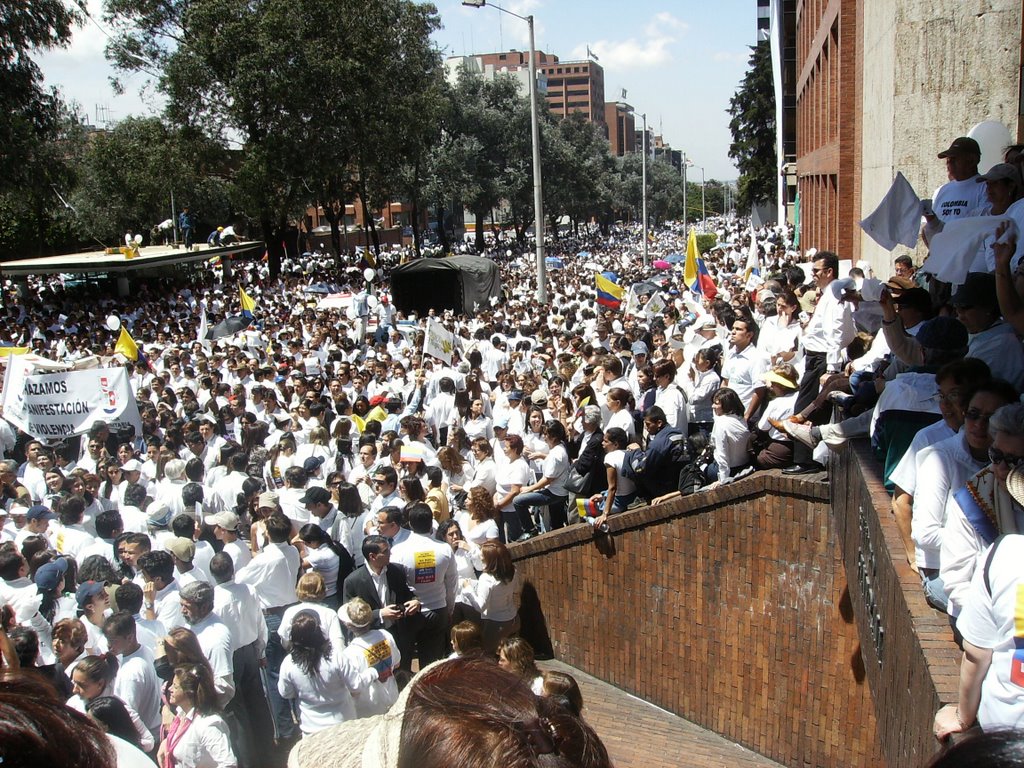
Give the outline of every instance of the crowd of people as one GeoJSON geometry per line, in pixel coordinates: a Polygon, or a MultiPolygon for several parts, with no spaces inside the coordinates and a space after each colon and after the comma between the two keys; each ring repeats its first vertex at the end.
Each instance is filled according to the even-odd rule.
{"type": "MultiPolygon", "coordinates": [[[[0,421],[0,595],[4,665],[35,669],[60,699],[167,766],[257,765],[297,743],[298,764],[313,764],[329,749],[362,750],[375,719],[393,711],[462,713],[443,660],[454,657],[466,680],[511,691],[509,705],[526,707],[522,739],[541,750],[572,741],[597,766],[606,760],[562,679],[555,704],[537,702],[548,684],[520,633],[521,582],[509,546],[568,525],[590,525],[602,537],[628,508],[710,490],[762,469],[803,475],[823,471],[828,451],[852,438],[870,435],[893,491],[893,507],[927,600],[948,615],[965,652],[965,676],[981,692],[938,714],[936,734],[1021,720],[1011,622],[1017,585],[1014,535],[1024,523],[1024,346],[1016,243],[988,243],[994,265],[947,289],[901,255],[886,276],[825,251],[798,252],[786,226],[758,228],[730,217],[709,222],[718,244],[703,255],[712,282],[693,292],[684,259],[661,260],[687,251],[687,229],[671,222],[651,234],[652,266],[644,265],[638,227],[562,236],[548,245],[562,267],[548,271],[550,301],[537,302],[533,255],[499,239],[486,255],[501,265],[503,296],[463,314],[439,308],[420,318],[395,309],[388,294],[388,253],[370,286],[357,266],[339,275],[331,258],[304,254],[271,280],[264,262],[236,263],[229,280],[217,266],[176,279],[142,282],[124,299],[46,277],[6,289],[0,341],[59,362],[76,363],[92,356],[128,366],[143,433],[96,424],[82,438],[47,444],[0,421]],[[423,353],[427,319],[438,319],[456,338],[450,362],[423,353]],[[139,360],[117,362],[116,339],[101,319],[116,313],[141,350],[139,360]],[[211,342],[198,332],[246,309],[254,317],[248,328],[211,342]],[[327,304],[303,289],[326,280],[351,290],[351,305],[327,304]],[[611,307],[593,288],[599,272],[624,289],[611,307]],[[256,307],[239,306],[239,287],[256,307]],[[576,736],[553,739],[563,726],[576,736]]],[[[942,205],[949,191],[937,190],[926,236],[957,215],[984,215],[1007,183],[1020,199],[1024,185],[1004,168],[979,177],[974,159],[973,208],[942,205]]],[[[959,139],[945,152],[954,184],[971,143],[959,139]]],[[[432,726],[424,721],[416,737],[426,744],[432,726]]]]}

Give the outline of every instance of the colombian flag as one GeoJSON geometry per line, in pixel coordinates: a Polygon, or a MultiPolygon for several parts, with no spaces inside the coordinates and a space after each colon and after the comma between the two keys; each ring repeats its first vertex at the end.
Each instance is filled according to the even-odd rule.
{"type": "Polygon", "coordinates": [[[595,273],[595,278],[597,293],[597,303],[603,306],[615,309],[619,308],[625,292],[623,288],[614,282],[599,273],[595,273]]]}
{"type": "Polygon", "coordinates": [[[242,316],[248,319],[252,319],[254,311],[256,308],[256,302],[240,287],[239,287],[241,311],[242,316]]]}
{"type": "Polygon", "coordinates": [[[696,238],[696,231],[691,229],[688,237],[686,259],[684,265],[684,282],[691,291],[712,300],[717,294],[717,290],[704,261],[699,254],[696,238]]]}

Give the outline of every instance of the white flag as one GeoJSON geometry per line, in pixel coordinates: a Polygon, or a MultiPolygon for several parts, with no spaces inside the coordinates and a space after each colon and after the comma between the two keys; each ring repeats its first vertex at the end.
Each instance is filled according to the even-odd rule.
{"type": "Polygon", "coordinates": [[[209,333],[205,299],[200,302],[200,321],[198,331],[198,342],[206,348],[209,348],[210,343],[207,337],[209,333]]]}
{"type": "Polygon", "coordinates": [[[943,229],[931,237],[929,255],[922,265],[921,271],[933,275],[938,279],[956,285],[963,283],[984,242],[993,236],[1001,223],[1010,224],[1002,239],[1002,243],[1012,237],[1017,237],[1018,228],[1013,218],[1001,214],[1000,216],[982,216],[952,219],[944,223],[943,229]]]}
{"type": "Polygon", "coordinates": [[[865,232],[883,248],[892,251],[899,243],[911,248],[916,247],[923,209],[922,202],[902,173],[898,172],[890,188],[877,208],[859,224],[865,232]]]}
{"type": "Polygon", "coordinates": [[[659,292],[655,291],[644,307],[643,312],[649,319],[651,319],[661,314],[666,307],[666,303],[659,292]]]}
{"type": "Polygon", "coordinates": [[[635,290],[635,286],[631,286],[628,292],[626,302],[624,306],[623,313],[625,315],[637,314],[640,309],[639,297],[635,290]]]}
{"type": "Polygon", "coordinates": [[[452,364],[454,345],[454,334],[446,329],[436,318],[428,318],[423,353],[433,356],[448,365],[452,364]]]}

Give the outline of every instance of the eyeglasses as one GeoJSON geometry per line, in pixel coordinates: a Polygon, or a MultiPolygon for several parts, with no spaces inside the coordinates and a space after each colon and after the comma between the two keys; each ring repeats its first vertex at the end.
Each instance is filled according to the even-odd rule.
{"type": "Polygon", "coordinates": [[[330,487],[339,487],[342,483],[339,481],[335,482],[333,482],[326,484],[330,487]]]}
{"type": "Polygon", "coordinates": [[[966,419],[970,421],[988,421],[994,413],[986,413],[976,408],[968,408],[964,414],[966,419]]]}
{"type": "Polygon", "coordinates": [[[993,464],[1005,464],[1008,469],[1013,469],[1024,463],[1024,457],[1007,454],[1000,450],[994,447],[990,447],[988,452],[990,460],[993,464]]]}

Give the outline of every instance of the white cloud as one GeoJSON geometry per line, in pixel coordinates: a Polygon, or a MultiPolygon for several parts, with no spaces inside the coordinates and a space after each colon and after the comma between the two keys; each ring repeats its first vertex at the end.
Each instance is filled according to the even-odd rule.
{"type": "MultiPolygon", "coordinates": [[[[589,44],[590,49],[597,57],[606,70],[633,70],[655,68],[666,64],[673,59],[671,48],[677,41],[679,36],[685,35],[689,28],[688,24],[667,12],[659,12],[645,25],[643,38],[631,37],[624,40],[600,40],[589,44]]],[[[586,44],[574,49],[573,56],[581,58],[586,55],[586,44]]]]}

